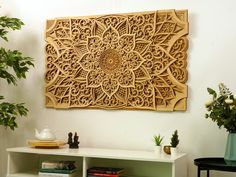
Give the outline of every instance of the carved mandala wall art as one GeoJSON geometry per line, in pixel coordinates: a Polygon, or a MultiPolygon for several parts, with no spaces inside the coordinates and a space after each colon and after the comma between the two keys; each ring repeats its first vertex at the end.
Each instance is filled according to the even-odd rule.
{"type": "Polygon", "coordinates": [[[161,111],[186,110],[187,88],[186,82],[187,76],[186,64],[188,43],[187,37],[188,33],[188,26],[187,11],[183,10],[166,10],[164,11],[158,11],[138,13],[123,14],[70,18],[60,18],[47,21],[46,34],[46,72],[45,77],[46,85],[45,94],[47,107],[62,108],[93,108],[116,109],[143,109],[161,111]]]}

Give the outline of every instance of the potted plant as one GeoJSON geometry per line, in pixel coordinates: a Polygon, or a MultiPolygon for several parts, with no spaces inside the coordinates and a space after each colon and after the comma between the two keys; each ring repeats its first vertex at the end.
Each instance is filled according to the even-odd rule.
{"type": "MultiPolygon", "coordinates": [[[[29,70],[29,67],[33,66],[33,63],[32,58],[23,56],[23,55],[20,51],[16,50],[9,50],[2,47],[0,47],[0,78],[5,79],[9,85],[10,84],[17,85],[17,80],[19,79],[26,78],[26,74],[29,70]]],[[[0,125],[5,127],[9,127],[13,131],[17,126],[16,118],[20,116],[26,116],[28,111],[29,110],[25,107],[24,103],[11,103],[3,101],[4,97],[0,95],[0,125]]],[[[24,23],[19,19],[15,18],[10,18],[6,16],[0,16],[0,40],[8,41],[7,34],[8,34],[8,30],[19,30],[24,23]]]]}
{"type": "Polygon", "coordinates": [[[155,146],[155,150],[154,151],[156,155],[160,155],[161,153],[162,148],[161,145],[162,142],[164,137],[161,137],[160,133],[157,137],[157,135],[154,135],[153,139],[154,139],[155,146]]]}
{"type": "Polygon", "coordinates": [[[234,94],[222,83],[221,83],[217,86],[219,86],[219,92],[217,95],[216,91],[210,88],[207,88],[208,93],[212,96],[208,101],[206,101],[205,105],[207,109],[207,113],[206,113],[205,117],[208,118],[212,119],[213,122],[216,122],[219,128],[223,127],[225,128],[228,133],[229,131],[227,142],[225,154],[224,158],[229,162],[233,160],[236,164],[236,148],[232,148],[236,146],[236,94],[234,94]]]}
{"type": "Polygon", "coordinates": [[[171,143],[171,154],[172,156],[176,156],[177,152],[177,146],[179,143],[178,132],[176,129],[172,135],[170,145],[171,143]]]}

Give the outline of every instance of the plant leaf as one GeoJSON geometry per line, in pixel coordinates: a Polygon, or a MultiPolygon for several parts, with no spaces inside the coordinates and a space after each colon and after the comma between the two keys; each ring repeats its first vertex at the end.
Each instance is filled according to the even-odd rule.
{"type": "MultiPolygon", "coordinates": [[[[7,50],[4,48],[0,48],[0,78],[2,78],[6,80],[8,84],[12,84],[16,85],[17,83],[17,79],[26,78],[26,74],[31,66],[34,66],[32,58],[23,56],[23,55],[20,51],[16,50],[7,50]]],[[[13,130],[18,127],[16,120],[17,116],[27,116],[28,110],[24,105],[24,103],[19,103],[19,104],[4,102],[0,102],[0,125],[7,127],[5,128],[9,127],[12,131],[13,130]]],[[[0,16],[0,36],[3,40],[8,41],[7,35],[10,29],[11,30],[19,30],[24,24],[20,19],[16,18],[10,18],[6,16],[0,16]]],[[[5,98],[2,96],[0,96],[1,101],[5,98]]]]}
{"type": "Polygon", "coordinates": [[[210,88],[207,88],[208,93],[212,95],[213,95],[214,98],[218,97],[217,96],[216,92],[214,92],[216,91],[210,88]]]}

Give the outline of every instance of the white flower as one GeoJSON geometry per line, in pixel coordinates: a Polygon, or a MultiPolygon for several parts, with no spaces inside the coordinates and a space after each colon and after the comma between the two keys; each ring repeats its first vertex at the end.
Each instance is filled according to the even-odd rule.
{"type": "Polygon", "coordinates": [[[213,102],[213,99],[210,99],[205,102],[205,107],[209,107],[213,102]]]}
{"type": "Polygon", "coordinates": [[[227,104],[232,104],[233,102],[234,101],[228,98],[225,100],[226,105],[227,104]]]}

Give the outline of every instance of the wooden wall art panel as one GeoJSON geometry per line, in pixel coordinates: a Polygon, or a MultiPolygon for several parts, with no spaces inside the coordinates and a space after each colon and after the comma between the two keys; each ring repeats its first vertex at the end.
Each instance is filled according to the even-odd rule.
{"type": "Polygon", "coordinates": [[[140,109],[162,111],[186,110],[187,88],[187,74],[186,65],[188,42],[187,38],[188,32],[188,15],[186,10],[166,10],[160,11],[96,16],[69,18],[60,18],[47,20],[46,31],[46,71],[45,76],[46,86],[45,90],[46,102],[46,107],[63,108],[92,108],[115,109],[140,109]]]}

